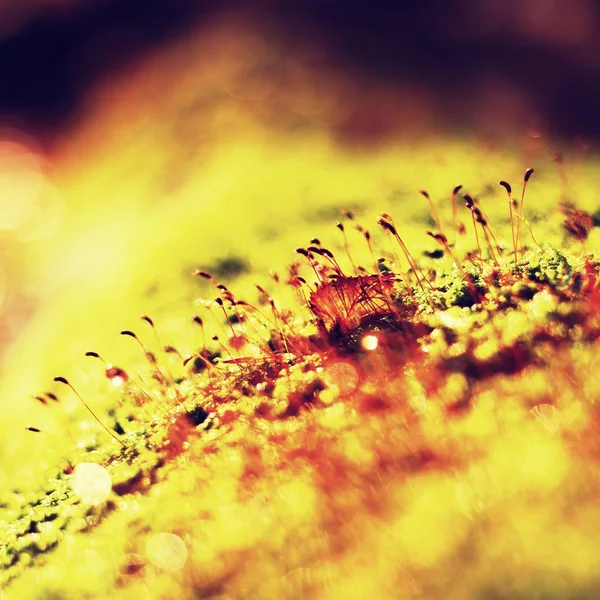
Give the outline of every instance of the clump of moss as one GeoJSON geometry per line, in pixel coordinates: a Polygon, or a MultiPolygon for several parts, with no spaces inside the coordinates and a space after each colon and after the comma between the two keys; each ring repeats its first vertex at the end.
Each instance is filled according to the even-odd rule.
{"type": "MultiPolygon", "coordinates": [[[[189,578],[197,594],[231,593],[261,597],[297,597],[300,591],[317,595],[331,591],[330,573],[341,575],[332,557],[339,555],[351,565],[360,554],[356,539],[395,564],[394,556],[419,590],[433,598],[449,581],[444,576],[463,553],[470,573],[477,572],[478,531],[513,494],[553,493],[562,477],[539,478],[531,489],[527,487],[536,470],[525,462],[525,474],[507,494],[470,481],[485,476],[485,465],[503,474],[501,451],[487,440],[503,440],[505,429],[527,434],[536,409],[555,428],[551,409],[570,411],[549,395],[541,381],[559,364],[564,347],[574,352],[569,377],[581,381],[585,361],[575,352],[579,344],[592,353],[600,333],[597,313],[599,268],[590,257],[579,259],[551,247],[503,249],[491,242],[487,251],[469,249],[457,260],[460,240],[451,248],[443,234],[432,236],[445,245],[444,252],[424,256],[429,268],[416,262],[387,214],[379,224],[398,242],[399,254],[368,269],[354,262],[344,236],[347,264],[315,239],[299,252],[306,266],[292,265],[286,282],[277,276],[274,283],[293,291],[303,306],[290,311],[259,285],[258,302],[240,298],[221,282],[246,271],[238,261],[219,263],[213,272],[199,272],[218,297],[206,305],[221,328],[215,335],[206,335],[204,320],[193,317],[202,330],[202,344],[186,357],[171,345],[165,354],[180,356],[184,372],[174,377],[163,354],[149,352],[133,332],[123,331],[141,344],[150,373],[148,386],[133,383],[119,370],[124,398],[109,414],[121,448],[92,443],[66,457],[69,462],[36,491],[25,495],[16,490],[2,499],[10,523],[1,528],[3,584],[18,576],[28,566],[41,566],[67,535],[96,529],[133,503],[143,506],[143,515],[125,523],[140,539],[161,516],[163,497],[172,511],[181,511],[180,533],[191,544],[205,527],[210,553],[190,565],[189,578]],[[82,504],[70,488],[70,466],[85,461],[105,464],[112,477],[112,498],[96,509],[82,504]],[[424,518],[436,521],[436,540],[422,541],[417,525],[424,518]],[[387,522],[393,523],[391,544],[374,532],[387,522]],[[311,580],[294,581],[291,573],[313,566],[311,580]],[[265,588],[253,591],[251,570],[262,574],[265,588]],[[463,505],[452,483],[454,475],[463,479],[463,505]],[[412,496],[403,485],[411,477],[421,494],[412,496]],[[275,564],[265,565],[264,555],[283,553],[275,564]],[[268,577],[287,586],[268,588],[268,577]],[[447,512],[433,509],[439,502],[448,502],[447,512]],[[222,515],[219,502],[226,502],[231,512],[222,515]],[[409,268],[398,267],[405,258],[409,268]]],[[[112,574],[116,586],[136,588],[136,576],[148,567],[134,540],[132,554],[112,574]]],[[[551,442],[540,460],[547,466],[565,459],[563,446],[551,442]]],[[[574,414],[564,436],[576,454],[581,423],[574,414]]],[[[525,461],[536,462],[536,448],[521,443],[525,461]]],[[[370,234],[358,227],[372,250],[370,234]]],[[[115,380],[114,367],[107,366],[106,375],[115,380]]],[[[470,592],[481,591],[472,576],[470,592]]],[[[398,573],[386,573],[391,583],[398,573]]]]}
{"type": "Polygon", "coordinates": [[[555,248],[550,248],[532,254],[528,258],[527,263],[523,265],[526,276],[534,282],[551,284],[554,287],[559,287],[567,285],[573,276],[573,267],[565,255],[555,248]]]}

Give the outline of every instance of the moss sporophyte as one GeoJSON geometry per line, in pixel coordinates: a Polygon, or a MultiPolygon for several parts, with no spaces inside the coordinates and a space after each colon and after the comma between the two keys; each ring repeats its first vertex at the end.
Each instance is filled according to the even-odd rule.
{"type": "MultiPolygon", "coordinates": [[[[212,529],[212,539],[198,537],[198,522],[216,520],[225,527],[216,507],[202,505],[187,526],[147,539],[153,524],[141,518],[156,510],[156,498],[168,498],[165,510],[178,511],[164,483],[175,481],[190,520],[189,500],[197,485],[247,506],[248,502],[275,502],[278,507],[269,517],[275,527],[289,515],[288,533],[312,540],[316,530],[331,536],[323,547],[305,548],[295,568],[307,568],[311,559],[344,546],[347,522],[352,517],[343,506],[352,499],[372,520],[392,510],[380,483],[390,486],[388,493],[402,493],[389,478],[406,481],[410,475],[431,473],[470,475],[487,450],[485,440],[502,434],[506,428],[542,425],[551,435],[560,435],[574,457],[593,451],[586,442],[593,435],[596,420],[576,420],[565,396],[551,391],[568,378],[573,388],[585,381],[600,333],[600,262],[578,250],[595,226],[594,218],[573,205],[562,205],[565,234],[573,239],[572,252],[538,244],[525,211],[525,191],[534,169],[525,171],[522,192],[517,200],[509,183],[500,181],[509,197],[505,220],[494,225],[477,195],[462,194],[462,185],[448,193],[451,203],[441,208],[424,189],[435,230],[423,230],[433,246],[419,256],[404,241],[402,222],[383,212],[376,221],[379,227],[375,236],[346,209],[337,225],[341,252],[325,247],[317,237],[298,249],[287,273],[271,273],[271,281],[261,281],[253,298],[242,298],[206,269],[195,272],[213,296],[198,303],[199,313],[191,319],[201,336],[191,351],[162,343],[154,320],[143,314],[143,322],[152,330],[153,340],[128,329],[120,332],[140,346],[144,363],[123,369],[108,362],[96,350],[85,355],[102,362],[105,376],[115,387],[115,405],[105,415],[70,380],[58,375],[54,381],[69,389],[92,415],[96,434],[85,437],[66,419],[65,433],[73,437],[73,449],[35,492],[13,490],[2,496],[0,579],[4,585],[25,570],[45,563],[50,553],[78,532],[95,530],[101,523],[124,522],[135,541],[105,569],[112,586],[130,586],[152,571],[187,569],[186,561],[194,560],[189,579],[202,591],[235,592],[239,566],[220,530],[212,529]],[[227,565],[199,582],[193,578],[203,560],[214,561],[217,554],[227,565]],[[301,503],[287,496],[285,503],[268,498],[296,484],[301,503]],[[135,518],[118,517],[120,509],[135,501],[135,518]],[[468,229],[460,221],[461,199],[472,225],[468,229]],[[293,295],[296,304],[284,306],[278,295],[293,295]],[[356,231],[362,240],[352,242],[348,233],[356,231]],[[199,546],[211,548],[204,558],[199,546]],[[446,224],[440,215],[452,213],[446,224]]],[[[441,543],[418,546],[423,558],[411,577],[424,587],[423,570],[450,558],[437,545],[451,545],[458,534],[444,521],[441,543]]],[[[52,389],[35,396],[35,401],[52,411],[60,410],[65,399],[52,389]]],[[[477,511],[492,510],[495,501],[467,494],[469,519],[475,519],[477,511]]],[[[28,435],[49,436],[41,423],[31,423],[28,435]]],[[[244,551],[267,543],[242,528],[250,538],[244,551]]],[[[314,590],[327,589],[327,581],[313,580],[314,590]]],[[[409,539],[408,524],[402,525],[401,540],[409,539]]]]}

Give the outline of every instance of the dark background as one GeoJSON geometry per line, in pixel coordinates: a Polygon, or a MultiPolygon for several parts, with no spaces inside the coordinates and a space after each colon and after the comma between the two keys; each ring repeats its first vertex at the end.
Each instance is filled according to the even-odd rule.
{"type": "Polygon", "coordinates": [[[120,69],[145,52],[183,34],[221,12],[242,7],[258,20],[263,15],[276,22],[290,45],[322,48],[344,68],[350,68],[367,86],[371,81],[399,87],[417,84],[442,101],[445,122],[450,128],[479,126],[486,118],[495,119],[504,111],[515,117],[507,120],[509,127],[543,129],[545,133],[571,138],[579,135],[590,141],[600,138],[600,9],[594,0],[442,0],[378,2],[291,0],[216,1],[200,0],[13,0],[0,0],[0,123],[7,122],[32,133],[49,143],[77,114],[85,91],[114,69],[120,69]]]}

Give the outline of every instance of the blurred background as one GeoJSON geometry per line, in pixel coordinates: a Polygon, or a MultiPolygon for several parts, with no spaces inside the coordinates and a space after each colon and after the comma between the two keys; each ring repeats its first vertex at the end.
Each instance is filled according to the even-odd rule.
{"type": "MultiPolygon", "coordinates": [[[[600,9],[594,0],[480,0],[428,0],[421,2],[344,2],[336,0],[256,0],[250,3],[239,0],[23,0],[16,2],[1,0],[0,5],[0,118],[30,130],[49,143],[81,114],[82,102],[91,87],[114,72],[129,68],[143,54],[208,25],[220,16],[257,26],[279,40],[283,51],[303,50],[313,54],[314,60],[327,62],[351,74],[357,84],[366,89],[375,82],[403,91],[403,104],[415,103],[435,127],[467,127],[495,134],[528,128],[559,135],[593,137],[600,133],[597,109],[600,91],[600,9]]],[[[390,108],[377,115],[365,108],[361,117],[354,118],[354,126],[373,136],[383,135],[390,108]]],[[[399,115],[397,126],[409,126],[411,117],[399,115]]]]}
{"type": "MultiPolygon", "coordinates": [[[[140,313],[153,311],[164,335],[193,336],[182,328],[200,291],[190,275],[195,267],[218,268],[223,257],[234,257],[242,272],[263,273],[292,257],[285,252],[307,241],[297,233],[300,214],[307,226],[335,221],[340,209],[400,201],[408,224],[414,210],[420,245],[428,208],[414,201],[417,189],[426,186],[435,198],[445,198],[456,183],[478,182],[479,192],[493,198],[499,177],[518,181],[527,166],[536,166],[536,179],[549,185],[546,199],[551,204],[565,198],[566,182],[588,181],[580,197],[595,198],[592,178],[578,177],[600,134],[600,7],[591,0],[428,0],[417,2],[346,2],[331,0],[0,0],[0,382],[1,410],[22,425],[47,419],[46,413],[31,414],[30,395],[42,391],[55,373],[83,372],[83,352],[94,348],[114,362],[130,359],[117,332],[138,321],[140,313]],[[566,171],[557,172],[550,159],[558,149],[570,156],[566,171]]],[[[15,458],[21,446],[10,443],[15,458]]]]}

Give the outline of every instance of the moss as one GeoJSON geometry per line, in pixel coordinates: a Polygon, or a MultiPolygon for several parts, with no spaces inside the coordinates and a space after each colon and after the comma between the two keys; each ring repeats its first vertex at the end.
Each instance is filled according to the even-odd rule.
{"type": "MultiPolygon", "coordinates": [[[[64,535],[95,531],[132,498],[146,506],[142,520],[130,520],[129,528],[138,523],[144,532],[152,528],[154,489],[176,490],[178,477],[193,477],[185,466],[193,455],[201,479],[223,467],[227,452],[238,453],[239,468],[232,480],[248,499],[272,486],[270,468],[285,457],[293,471],[310,467],[316,478],[311,485],[332,502],[320,525],[338,537],[344,533],[335,516],[346,512],[341,506],[345,485],[340,468],[360,478],[370,474],[402,473],[403,478],[438,471],[443,474],[472,459],[467,454],[449,454],[444,441],[435,435],[427,442],[427,417],[424,422],[420,402],[436,402],[448,419],[470,419],[464,415],[481,413],[480,403],[487,390],[502,385],[533,369],[543,370],[543,364],[558,359],[561,344],[593,343],[600,332],[600,327],[587,299],[594,289],[574,282],[584,263],[550,247],[544,251],[530,252],[517,267],[465,264],[464,271],[446,271],[442,265],[432,278],[431,305],[425,288],[395,279],[387,301],[374,290],[371,302],[381,302],[383,309],[368,308],[351,328],[343,328],[346,312],[323,325],[317,337],[309,325],[295,331],[290,325],[293,314],[274,313],[278,323],[278,349],[270,345],[273,336],[263,340],[270,351],[228,362],[227,354],[205,350],[209,361],[191,362],[189,372],[171,382],[162,374],[141,397],[137,388],[129,387],[123,403],[109,411],[116,424],[113,430],[124,439],[127,448],[116,451],[103,444],[89,442],[71,458],[69,464],[89,460],[106,464],[112,476],[112,498],[100,507],[83,506],[71,490],[69,470],[58,472],[41,487],[25,495],[18,490],[2,499],[9,520],[0,532],[3,543],[0,564],[4,583],[41,564],[41,560],[59,548],[64,535]],[[354,442],[347,436],[360,423],[346,412],[358,409],[365,425],[385,414],[390,427],[409,423],[419,431],[393,443],[383,455],[372,454],[375,440],[354,442]],[[338,380],[328,373],[328,363],[349,360],[361,390],[347,396],[348,379],[338,380]],[[141,404],[155,415],[139,429],[127,430],[140,422],[130,403],[141,404]],[[330,444],[327,431],[343,431],[344,450],[337,451],[330,444]],[[375,352],[363,348],[363,337],[374,334],[379,341],[375,352]],[[282,343],[293,349],[283,360],[282,343]],[[319,453],[338,466],[333,472],[319,453]]],[[[311,305],[318,316],[332,298],[314,291],[311,305]]],[[[356,287],[356,279],[338,277],[335,290],[344,295],[344,285],[356,287]]],[[[181,499],[194,500],[194,491],[184,484],[181,499]]],[[[138,561],[129,578],[145,571],[145,563],[138,561]]],[[[226,319],[231,327],[244,327],[246,319],[226,319]]],[[[223,591],[231,588],[226,578],[216,585],[223,591]]],[[[345,310],[344,304],[335,304],[325,310],[345,310]]],[[[119,575],[119,586],[128,585],[126,576],[119,575]]],[[[161,368],[156,358],[151,369],[161,368]]],[[[503,411],[499,403],[492,411],[503,411]]]]}
{"type": "Polygon", "coordinates": [[[183,193],[160,203],[138,167],[139,182],[125,179],[119,167],[165,154],[162,146],[154,147],[145,123],[113,162],[95,159],[93,172],[78,164],[63,187],[71,211],[86,197],[96,198],[103,211],[91,214],[101,243],[84,248],[77,219],[64,227],[65,244],[47,244],[48,272],[65,290],[47,289],[48,303],[24,338],[31,338],[5,368],[14,387],[3,395],[43,432],[14,450],[21,437],[10,431],[10,451],[3,452],[3,466],[20,475],[18,488],[0,497],[0,579],[10,598],[155,598],[200,595],[283,599],[300,597],[395,598],[400,591],[424,597],[484,597],[489,593],[528,596],[546,575],[565,597],[574,590],[596,589],[598,468],[598,264],[592,256],[597,232],[591,230],[584,253],[576,240],[562,240],[562,214],[553,209],[561,190],[549,172],[531,182],[527,207],[544,215],[533,227],[535,238],[549,243],[540,251],[522,227],[523,256],[514,268],[507,209],[487,184],[517,167],[512,155],[491,153],[485,162],[467,143],[435,142],[445,161],[432,167],[429,141],[421,149],[392,148],[354,160],[317,135],[294,143],[269,135],[240,142],[228,138],[222,159],[200,169],[183,193]],[[378,273],[395,278],[388,295],[370,295],[328,320],[304,307],[320,277],[293,250],[316,236],[335,254],[344,275],[322,260],[319,273],[326,282],[335,273],[341,282],[378,273]],[[461,205],[457,219],[468,223],[467,233],[454,235],[449,192],[456,181],[469,179],[470,188],[487,190],[478,201],[498,239],[497,266],[484,246],[481,259],[468,214],[461,205]],[[128,447],[124,450],[61,390],[59,402],[36,413],[16,401],[46,388],[56,373],[69,369],[82,396],[128,447]],[[71,490],[71,471],[80,462],[102,463],[112,476],[112,494],[100,508],[83,505],[71,490]],[[181,573],[164,572],[151,561],[146,544],[154,533],[177,533],[190,551],[181,573]],[[446,250],[431,250],[424,204],[410,198],[427,181],[457,262],[446,250]],[[126,369],[130,379],[117,389],[91,366],[80,367],[81,353],[91,342],[126,369]],[[422,289],[396,240],[377,228],[376,211],[392,211],[399,233],[433,288],[422,289]],[[179,278],[183,265],[200,264],[252,308],[236,305],[210,282],[179,278]],[[117,331],[130,325],[156,359],[151,365],[135,344],[123,348],[117,331]],[[144,309],[154,316],[156,330],[139,329],[131,320],[144,309]],[[354,220],[344,215],[349,192],[361,200],[354,220]],[[75,246],[87,272],[81,274],[55,247],[70,256],[75,246]],[[206,331],[189,324],[190,313],[202,314],[206,331]],[[335,222],[344,222],[349,258],[335,222]],[[218,295],[224,300],[226,315],[210,303],[218,295]],[[369,230],[373,256],[357,223],[369,230]],[[390,189],[408,190],[389,204],[390,189]],[[377,347],[363,345],[366,336],[375,336],[377,347]]]}
{"type": "Polygon", "coordinates": [[[560,287],[568,284],[573,274],[573,268],[566,256],[558,250],[553,248],[550,248],[544,251],[541,251],[528,258],[528,262],[524,268],[531,280],[541,283],[549,283],[556,287],[560,287]]]}

